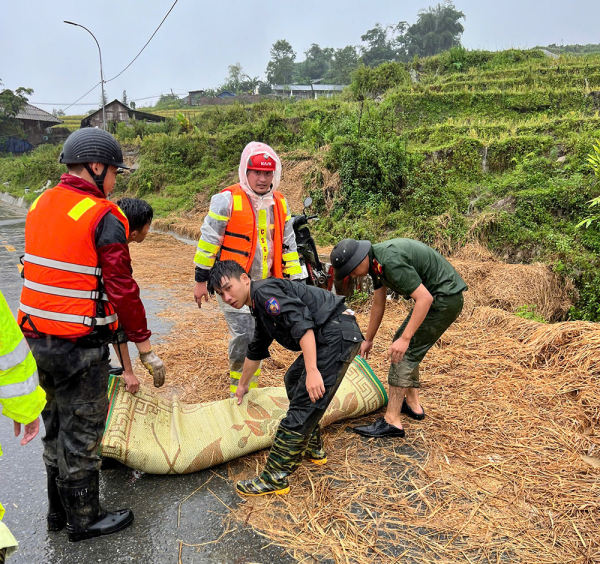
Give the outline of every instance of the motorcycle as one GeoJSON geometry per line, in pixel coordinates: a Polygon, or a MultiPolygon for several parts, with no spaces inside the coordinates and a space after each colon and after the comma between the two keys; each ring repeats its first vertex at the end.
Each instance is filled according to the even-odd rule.
{"type": "Polygon", "coordinates": [[[331,291],[333,284],[333,267],[329,264],[324,264],[320,261],[315,242],[310,232],[309,221],[318,221],[318,215],[307,215],[308,210],[312,204],[312,198],[308,197],[303,202],[304,207],[302,215],[292,215],[292,223],[295,235],[301,268],[305,277],[306,284],[316,286],[331,291]]]}

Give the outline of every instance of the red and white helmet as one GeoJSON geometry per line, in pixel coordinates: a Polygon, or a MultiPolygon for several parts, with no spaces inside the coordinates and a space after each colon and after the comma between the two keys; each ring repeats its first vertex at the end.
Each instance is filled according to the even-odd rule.
{"type": "Polygon", "coordinates": [[[258,154],[250,156],[248,159],[246,168],[248,170],[271,171],[275,171],[277,163],[272,157],[271,155],[265,152],[264,154],[258,154]]]}

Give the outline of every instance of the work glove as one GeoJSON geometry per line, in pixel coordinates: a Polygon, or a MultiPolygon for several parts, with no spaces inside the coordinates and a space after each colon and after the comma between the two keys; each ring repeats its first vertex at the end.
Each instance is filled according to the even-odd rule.
{"type": "Polygon", "coordinates": [[[153,377],[155,387],[160,387],[164,384],[166,371],[163,361],[151,350],[146,353],[140,353],[140,360],[144,366],[153,377]]]}

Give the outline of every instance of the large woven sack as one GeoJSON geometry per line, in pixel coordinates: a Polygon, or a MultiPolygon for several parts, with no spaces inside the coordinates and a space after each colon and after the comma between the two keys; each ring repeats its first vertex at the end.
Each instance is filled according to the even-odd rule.
{"type": "MultiPolygon", "coordinates": [[[[169,401],[143,385],[135,395],[127,392],[121,378],[111,377],[109,388],[110,407],[101,450],[103,456],[114,458],[130,467],[152,474],[185,474],[208,468],[270,446],[276,430],[288,407],[288,401],[284,387],[261,388],[250,390],[239,407],[234,399],[197,404],[183,404],[176,399],[169,401]]],[[[383,386],[364,359],[356,356],[321,422],[325,426],[342,419],[364,415],[380,408],[387,403],[387,395],[383,386]]]]}

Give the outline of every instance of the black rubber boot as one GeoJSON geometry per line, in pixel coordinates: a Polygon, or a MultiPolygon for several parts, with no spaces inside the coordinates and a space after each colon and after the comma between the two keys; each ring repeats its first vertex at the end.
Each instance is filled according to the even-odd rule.
{"type": "Polygon", "coordinates": [[[58,467],[46,465],[47,477],[48,503],[47,526],[48,531],[54,532],[62,530],[65,526],[67,522],[67,516],[62,502],[60,496],[56,480],[59,478],[59,472],[58,467]]]}
{"type": "Polygon", "coordinates": [[[59,492],[67,514],[67,529],[69,540],[75,542],[104,535],[112,534],[122,530],[132,523],[134,517],[131,509],[124,509],[114,512],[107,512],[101,508],[99,500],[99,472],[95,472],[90,477],[74,481],[57,480],[59,492]]]}
{"type": "Polygon", "coordinates": [[[301,463],[309,438],[299,433],[287,430],[280,426],[277,431],[264,469],[261,474],[253,479],[241,481],[236,484],[236,488],[239,493],[249,496],[259,496],[269,494],[286,495],[290,490],[287,478],[296,470],[301,463]]]}
{"type": "Polygon", "coordinates": [[[323,465],[327,463],[327,456],[325,451],[321,434],[321,430],[319,425],[313,430],[304,455],[305,457],[315,464],[319,465],[323,465]]]}

